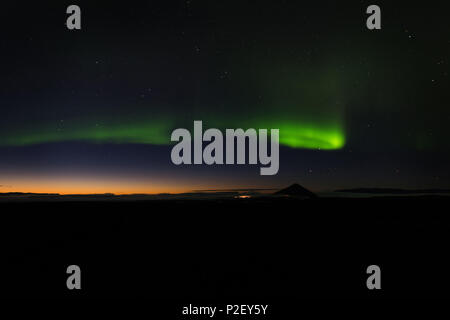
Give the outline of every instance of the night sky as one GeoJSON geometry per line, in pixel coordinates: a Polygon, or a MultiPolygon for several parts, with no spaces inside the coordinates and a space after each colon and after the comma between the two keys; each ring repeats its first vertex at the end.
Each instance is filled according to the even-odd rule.
{"type": "Polygon", "coordinates": [[[430,1],[421,4],[405,1],[313,1],[190,1],[121,2],[103,1],[35,1],[31,3],[2,3],[1,15],[0,142],[0,192],[111,193],[141,193],[184,192],[202,189],[257,188],[278,188],[297,182],[315,191],[360,187],[450,188],[450,27],[447,1],[430,1]],[[192,129],[194,120],[203,120],[204,128],[280,128],[280,170],[276,176],[259,176],[259,165],[174,166],[170,159],[170,133],[177,128],[192,129]],[[82,12],[82,30],[72,32],[66,28],[66,8],[71,4],[80,5],[82,12]],[[366,7],[377,3],[382,9],[382,30],[369,31],[366,27],[366,7]]]}

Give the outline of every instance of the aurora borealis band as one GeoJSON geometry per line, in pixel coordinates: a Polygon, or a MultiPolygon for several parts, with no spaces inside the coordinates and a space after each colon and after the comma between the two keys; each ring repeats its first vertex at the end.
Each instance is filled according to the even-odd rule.
{"type": "MultiPolygon", "coordinates": [[[[171,131],[176,129],[165,123],[149,121],[144,123],[130,123],[126,125],[113,125],[109,126],[105,125],[94,125],[72,129],[65,129],[64,132],[59,131],[55,133],[54,130],[39,132],[39,130],[24,135],[20,134],[5,139],[0,143],[5,146],[24,146],[36,144],[70,141],[84,141],[94,143],[126,143],[149,144],[159,145],[170,144],[169,137],[171,131]]],[[[341,128],[325,127],[315,124],[309,124],[282,122],[284,123],[274,123],[266,128],[279,128],[281,132],[280,140],[280,144],[294,148],[301,148],[330,150],[342,148],[345,143],[345,134],[341,128]]]]}
{"type": "Polygon", "coordinates": [[[6,4],[8,15],[2,19],[2,69],[0,92],[0,192],[128,193],[186,192],[193,190],[215,188],[277,188],[295,181],[315,190],[368,186],[418,188],[445,188],[450,186],[449,103],[449,28],[441,1],[427,8],[382,2],[378,3],[383,9],[383,29],[372,33],[365,28],[365,9],[369,3],[344,4],[331,1],[253,4],[236,2],[202,4],[196,1],[150,1],[127,5],[99,1],[95,3],[79,1],[83,14],[82,30],[69,32],[65,26],[65,4],[33,3],[25,11],[17,4],[6,4]],[[193,120],[202,120],[205,128],[280,129],[280,172],[274,177],[259,177],[255,166],[224,167],[210,166],[177,167],[170,162],[171,132],[178,127],[192,130],[193,120]]]}

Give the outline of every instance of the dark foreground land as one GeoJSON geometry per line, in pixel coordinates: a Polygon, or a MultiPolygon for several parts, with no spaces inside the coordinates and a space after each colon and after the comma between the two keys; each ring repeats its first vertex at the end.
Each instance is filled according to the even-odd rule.
{"type": "Polygon", "coordinates": [[[27,202],[0,203],[1,221],[1,295],[9,297],[50,297],[125,298],[142,297],[190,302],[197,301],[219,301],[227,303],[244,300],[249,303],[288,298],[384,298],[449,297],[449,251],[450,225],[448,217],[449,197],[418,197],[358,199],[328,199],[298,200],[289,198],[198,200],[27,202]],[[82,291],[69,291],[66,287],[66,267],[72,264],[80,265],[82,272],[82,291]],[[373,264],[381,266],[382,291],[369,291],[366,287],[366,267],[373,264]]]}

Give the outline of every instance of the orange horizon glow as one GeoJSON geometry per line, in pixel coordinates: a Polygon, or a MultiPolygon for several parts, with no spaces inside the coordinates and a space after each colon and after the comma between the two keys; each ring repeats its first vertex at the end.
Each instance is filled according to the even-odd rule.
{"type": "Polygon", "coordinates": [[[42,187],[38,188],[28,187],[17,189],[16,188],[8,190],[4,189],[0,189],[0,193],[27,193],[48,194],[71,195],[81,195],[104,194],[124,195],[137,194],[146,194],[150,195],[165,194],[179,194],[183,193],[192,192],[192,189],[175,188],[169,189],[162,189],[156,188],[144,189],[134,188],[118,190],[101,188],[79,188],[68,186],[60,188],[55,188],[47,187],[49,188],[42,187]]]}
{"type": "Polygon", "coordinates": [[[118,178],[108,177],[63,177],[59,176],[49,177],[36,176],[34,177],[16,177],[4,180],[0,186],[0,193],[33,193],[50,194],[73,195],[111,194],[118,195],[141,194],[157,195],[155,194],[178,194],[195,192],[195,190],[218,190],[223,189],[224,191],[241,188],[243,186],[227,184],[218,186],[218,185],[199,182],[152,179],[149,183],[148,179],[142,179],[127,177],[118,178]]]}
{"type": "Polygon", "coordinates": [[[105,194],[107,193],[119,195],[132,194],[150,194],[173,193],[181,193],[188,192],[193,189],[187,186],[170,182],[155,181],[151,182],[128,178],[124,178],[86,177],[34,177],[30,178],[20,177],[7,180],[0,189],[0,193],[9,193],[13,192],[30,193],[49,193],[65,195],[76,194],[82,195],[93,194],[105,194]]]}

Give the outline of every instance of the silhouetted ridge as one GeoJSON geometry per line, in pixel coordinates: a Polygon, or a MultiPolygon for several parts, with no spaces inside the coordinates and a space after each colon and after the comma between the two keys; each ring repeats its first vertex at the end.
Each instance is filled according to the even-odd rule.
{"type": "Polygon", "coordinates": [[[294,184],[284,189],[278,191],[273,194],[278,195],[284,195],[300,197],[315,198],[317,197],[314,193],[310,191],[298,184],[294,184]]]}
{"type": "Polygon", "coordinates": [[[334,192],[351,193],[356,193],[379,194],[423,194],[444,193],[450,193],[450,189],[424,189],[408,190],[404,189],[386,188],[355,188],[353,189],[343,189],[337,190],[334,192]]]}

